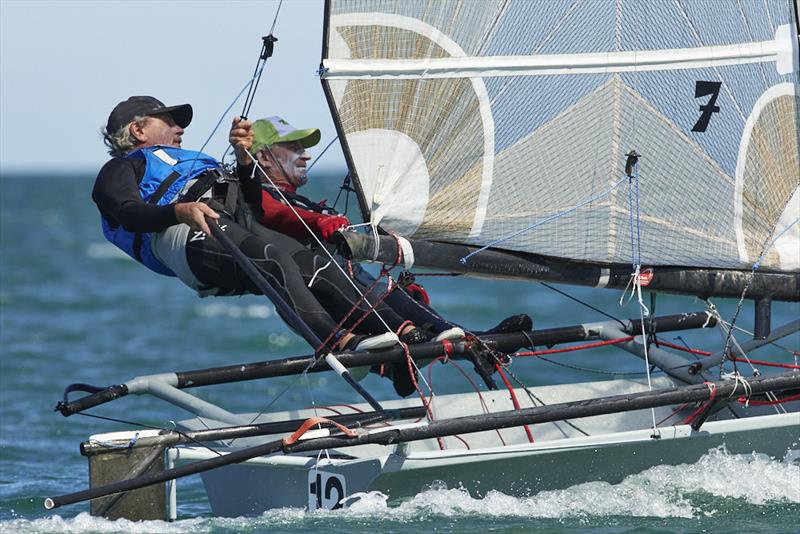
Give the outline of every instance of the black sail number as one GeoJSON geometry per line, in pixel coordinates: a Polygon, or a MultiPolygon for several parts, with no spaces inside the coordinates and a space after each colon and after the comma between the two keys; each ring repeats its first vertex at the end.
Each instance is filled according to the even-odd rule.
{"type": "Polygon", "coordinates": [[[696,82],[695,93],[695,98],[701,98],[711,95],[707,102],[698,108],[702,113],[692,129],[693,132],[705,132],[708,126],[710,120],[713,113],[719,112],[720,108],[716,104],[722,82],[704,81],[700,80],[696,82]]]}
{"type": "Polygon", "coordinates": [[[342,507],[342,500],[347,496],[346,491],[346,483],[343,475],[335,473],[320,471],[313,469],[309,471],[309,494],[308,509],[311,511],[318,509],[337,509],[342,507]]]}

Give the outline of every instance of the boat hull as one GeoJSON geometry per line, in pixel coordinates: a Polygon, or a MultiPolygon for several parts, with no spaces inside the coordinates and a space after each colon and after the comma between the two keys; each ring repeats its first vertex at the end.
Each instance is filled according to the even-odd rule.
{"type": "MultiPolygon", "coordinates": [[[[697,431],[685,424],[658,427],[658,437],[653,437],[652,419],[677,415],[669,408],[607,415],[574,420],[572,424],[548,423],[529,427],[537,441],[530,443],[521,427],[445,438],[443,451],[434,439],[390,446],[366,445],[305,455],[278,455],[261,457],[201,474],[213,513],[222,516],[257,515],[273,508],[333,508],[352,503],[354,494],[378,490],[394,502],[432,487],[463,488],[476,498],[492,490],[519,497],[594,481],[618,483],[626,477],[658,465],[692,464],[713,448],[724,447],[730,454],[762,454],[782,460],[790,449],[800,449],[800,402],[785,405],[789,413],[776,414],[773,407],[751,408],[731,419],[731,413],[719,412],[718,420],[708,421],[697,431]]],[[[443,417],[477,410],[473,396],[438,396],[433,410],[443,417]]],[[[569,385],[569,393],[572,399],[619,391],[620,381],[569,385]]],[[[202,447],[182,447],[169,450],[170,464],[209,458],[213,453],[202,447]]],[[[548,403],[566,394],[565,385],[535,388],[536,395],[548,403]]],[[[482,401],[492,409],[503,409],[509,401],[507,392],[487,392],[482,401]]],[[[645,386],[630,380],[623,391],[636,392],[645,386]]],[[[253,441],[241,440],[240,447],[252,445],[253,441]]],[[[288,413],[272,414],[276,418],[286,418],[288,413]]],[[[519,401],[526,402],[520,391],[519,401]]]]}

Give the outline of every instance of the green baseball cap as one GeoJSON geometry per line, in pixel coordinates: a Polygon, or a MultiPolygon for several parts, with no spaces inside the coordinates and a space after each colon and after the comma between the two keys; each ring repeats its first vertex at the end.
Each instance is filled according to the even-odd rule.
{"type": "Polygon", "coordinates": [[[319,143],[321,136],[320,130],[316,128],[306,129],[300,130],[296,129],[285,120],[277,116],[273,116],[264,119],[260,119],[254,122],[252,126],[253,138],[253,144],[250,150],[251,153],[255,153],[265,146],[271,146],[277,143],[299,141],[305,148],[309,148],[319,143]]]}

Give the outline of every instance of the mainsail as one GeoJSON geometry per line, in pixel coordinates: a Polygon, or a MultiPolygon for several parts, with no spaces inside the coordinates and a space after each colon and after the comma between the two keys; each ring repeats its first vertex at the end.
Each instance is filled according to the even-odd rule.
{"type": "Polygon", "coordinates": [[[327,3],[322,76],[361,195],[362,210],[370,222],[409,237],[505,249],[601,265],[641,262],[646,265],[749,270],[757,263],[762,271],[800,273],[800,95],[796,14],[792,3],[784,0],[574,0],[552,1],[518,0],[332,0],[327,3]],[[626,175],[626,162],[631,152],[639,154],[635,185],[626,175]]]}

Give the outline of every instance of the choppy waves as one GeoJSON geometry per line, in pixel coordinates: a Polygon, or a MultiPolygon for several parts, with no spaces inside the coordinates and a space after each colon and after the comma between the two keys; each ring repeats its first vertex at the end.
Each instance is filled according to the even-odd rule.
{"type": "Polygon", "coordinates": [[[482,498],[473,498],[464,488],[447,488],[434,484],[428,489],[400,503],[391,503],[386,495],[376,492],[351,496],[349,506],[342,510],[309,512],[295,509],[275,510],[253,518],[218,518],[194,517],[171,523],[157,521],[139,522],[102,520],[82,513],[70,518],[56,516],[31,520],[21,517],[0,523],[0,530],[6,532],[65,533],[127,533],[184,532],[201,533],[281,531],[335,532],[349,530],[368,530],[373,523],[384,531],[428,529],[437,529],[480,532],[487,525],[500,528],[524,525],[526,530],[568,530],[601,522],[665,531],[683,531],[696,528],[715,530],[714,525],[721,527],[730,520],[740,521],[767,513],[777,521],[770,529],[789,532],[800,514],[800,464],[796,461],[781,462],[759,455],[732,455],[720,448],[710,451],[693,465],[658,466],[627,478],[619,484],[592,482],[522,498],[493,491],[482,498]]]}

